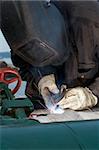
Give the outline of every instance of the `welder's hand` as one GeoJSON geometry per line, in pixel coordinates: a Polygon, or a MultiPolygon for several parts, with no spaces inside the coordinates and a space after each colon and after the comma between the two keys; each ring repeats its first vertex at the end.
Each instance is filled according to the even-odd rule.
{"type": "Polygon", "coordinates": [[[77,88],[73,88],[67,91],[65,97],[58,103],[60,107],[65,109],[68,108],[75,110],[82,110],[90,108],[96,105],[98,100],[98,98],[87,88],[79,87],[75,87],[77,88]]]}
{"type": "Polygon", "coordinates": [[[50,75],[45,76],[39,81],[38,86],[40,92],[45,102],[45,104],[46,104],[50,103],[48,102],[49,98],[49,91],[53,93],[54,94],[58,94],[59,92],[59,88],[58,90],[57,86],[55,82],[55,79],[54,74],[50,74],[50,75]]]}

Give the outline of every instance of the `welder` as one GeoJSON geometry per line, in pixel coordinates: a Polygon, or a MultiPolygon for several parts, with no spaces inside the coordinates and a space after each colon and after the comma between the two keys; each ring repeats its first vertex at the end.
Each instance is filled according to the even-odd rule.
{"type": "MultiPolygon", "coordinates": [[[[66,88],[66,92],[64,96],[59,102],[59,99],[57,103],[62,109],[68,108],[76,110],[81,110],[93,107],[93,106],[97,105],[99,96],[99,2],[95,1],[91,2],[85,2],[54,1],[50,2],[42,1],[3,1],[1,4],[2,17],[1,22],[1,29],[11,49],[11,55],[12,61],[14,65],[20,68],[20,72],[22,79],[27,81],[26,91],[26,95],[32,99],[40,99],[40,104],[44,104],[47,106],[50,99],[49,96],[55,97],[55,95],[61,95],[64,86],[66,88]]],[[[35,106],[37,106],[37,102],[35,106]]]]}

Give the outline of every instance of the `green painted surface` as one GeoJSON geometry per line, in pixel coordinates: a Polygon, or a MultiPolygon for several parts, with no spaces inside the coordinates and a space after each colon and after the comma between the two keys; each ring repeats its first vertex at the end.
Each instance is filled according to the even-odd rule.
{"type": "Polygon", "coordinates": [[[12,108],[16,110],[15,112],[15,116],[16,118],[11,117],[13,116],[7,116],[4,114],[0,116],[0,150],[99,150],[99,120],[87,121],[79,121],[69,122],[57,123],[41,124],[37,122],[32,120],[28,120],[28,118],[26,118],[26,114],[24,110],[25,105],[26,106],[30,107],[32,106],[30,101],[26,100],[26,101],[17,100],[19,101],[15,102],[17,101],[13,96],[7,86],[3,84],[0,84],[3,89],[5,90],[5,94],[4,94],[0,97],[1,103],[5,112],[6,107],[7,109],[12,108]],[[20,104],[18,103],[20,101],[20,104]]]}
{"type": "Polygon", "coordinates": [[[24,120],[24,122],[27,122],[27,124],[21,123],[21,121],[18,125],[18,120],[16,124],[11,125],[5,125],[7,126],[2,125],[1,130],[1,150],[48,150],[59,150],[57,149],[64,150],[80,150],[78,149],[85,150],[99,150],[99,120],[91,121],[67,122],[63,123],[59,123],[43,124],[37,123],[32,121],[28,123],[28,121],[24,120]]]}

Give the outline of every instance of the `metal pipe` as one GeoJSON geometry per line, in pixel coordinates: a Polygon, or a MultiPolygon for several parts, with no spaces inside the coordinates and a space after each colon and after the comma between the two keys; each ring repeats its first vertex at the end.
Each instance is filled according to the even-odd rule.
{"type": "Polygon", "coordinates": [[[4,150],[49,150],[81,150],[99,150],[99,120],[89,121],[79,121],[60,123],[54,123],[46,124],[34,123],[33,120],[30,124],[29,120],[24,120],[22,124],[18,124],[18,122],[12,126],[6,125],[4,128],[2,125],[1,130],[1,149],[4,150]]]}

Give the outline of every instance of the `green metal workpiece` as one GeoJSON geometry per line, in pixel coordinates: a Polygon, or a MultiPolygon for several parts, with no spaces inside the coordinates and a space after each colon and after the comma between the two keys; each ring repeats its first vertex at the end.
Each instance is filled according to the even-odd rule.
{"type": "Polygon", "coordinates": [[[0,93],[0,99],[5,99],[6,97],[9,101],[10,100],[14,99],[14,97],[11,92],[7,85],[1,82],[0,83],[0,91],[2,88],[3,94],[1,95],[0,93]]]}
{"type": "Polygon", "coordinates": [[[18,108],[22,107],[20,108],[25,107],[29,107],[33,108],[33,105],[31,101],[27,98],[22,98],[24,99],[18,99],[20,100],[14,99],[13,101],[5,100],[4,99],[3,105],[7,107],[5,108],[18,108]]]}
{"type": "Polygon", "coordinates": [[[19,98],[15,99],[15,98],[11,92],[11,91],[6,84],[2,83],[0,83],[0,89],[2,89],[2,94],[0,95],[1,103],[1,115],[4,115],[5,113],[6,112],[10,109],[15,109],[15,112],[16,118],[22,118],[26,117],[26,115],[24,109],[26,107],[27,107],[31,110],[33,111],[33,103],[27,98],[19,98]]]}
{"type": "Polygon", "coordinates": [[[7,125],[1,128],[1,139],[2,137],[1,144],[1,150],[45,150],[99,150],[99,120],[89,121],[79,121],[71,122],[57,123],[43,124],[37,123],[36,125],[33,121],[30,126],[28,119],[23,123],[25,124],[26,121],[27,125],[20,124],[19,126],[17,122],[15,125],[11,126],[7,125]]]}
{"type": "Polygon", "coordinates": [[[32,120],[27,119],[24,109],[22,108],[28,106],[31,108],[31,103],[26,98],[26,102],[25,104],[25,99],[15,99],[11,92],[5,84],[1,86],[0,82],[0,86],[5,92],[5,93],[2,97],[2,105],[4,109],[14,108],[15,109],[16,109],[15,115],[16,113],[16,118],[12,118],[8,116],[2,115],[0,117],[0,150],[99,150],[99,120],[87,121],[79,121],[56,123],[40,124],[39,122],[32,120]],[[8,95],[8,100],[7,98],[8,95]]]}
{"type": "Polygon", "coordinates": [[[24,109],[20,108],[17,108],[15,111],[15,115],[17,119],[22,119],[27,117],[26,113],[25,113],[24,109]]]}

